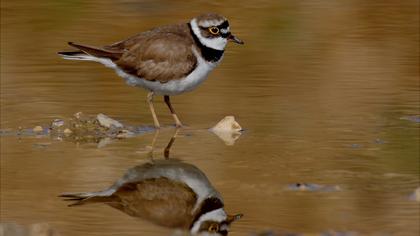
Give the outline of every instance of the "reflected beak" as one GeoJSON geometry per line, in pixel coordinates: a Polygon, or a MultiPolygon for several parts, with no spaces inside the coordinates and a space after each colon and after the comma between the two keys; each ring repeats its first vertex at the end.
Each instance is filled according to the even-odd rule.
{"type": "Polygon", "coordinates": [[[228,40],[234,42],[238,44],[244,44],[244,42],[232,34],[231,33],[228,37],[228,40]]]}
{"type": "Polygon", "coordinates": [[[242,218],[243,216],[244,215],[240,213],[238,214],[232,215],[228,215],[226,220],[228,224],[230,224],[242,218]]]}

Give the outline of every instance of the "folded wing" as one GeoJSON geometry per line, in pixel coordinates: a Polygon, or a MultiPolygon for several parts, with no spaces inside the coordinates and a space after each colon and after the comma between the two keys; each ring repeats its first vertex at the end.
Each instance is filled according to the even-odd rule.
{"type": "Polygon", "coordinates": [[[175,33],[161,32],[147,37],[125,50],[121,57],[115,62],[121,69],[128,73],[150,81],[159,81],[163,83],[167,82],[171,80],[181,79],[188,75],[196,66],[197,60],[192,50],[192,43],[184,37],[175,33]]]}

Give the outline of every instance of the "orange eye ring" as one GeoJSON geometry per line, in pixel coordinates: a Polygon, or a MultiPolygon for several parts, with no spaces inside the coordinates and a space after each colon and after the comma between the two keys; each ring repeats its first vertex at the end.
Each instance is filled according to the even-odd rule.
{"type": "Polygon", "coordinates": [[[217,35],[219,32],[219,28],[217,27],[210,27],[209,30],[210,33],[214,35],[217,35]]]}

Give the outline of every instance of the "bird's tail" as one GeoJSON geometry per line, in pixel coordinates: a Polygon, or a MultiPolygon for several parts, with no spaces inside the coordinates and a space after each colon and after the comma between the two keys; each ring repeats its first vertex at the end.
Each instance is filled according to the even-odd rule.
{"type": "Polygon", "coordinates": [[[113,60],[117,60],[121,57],[123,53],[122,51],[110,50],[102,48],[92,47],[94,46],[83,45],[71,42],[68,42],[69,45],[78,49],[80,50],[75,51],[67,51],[59,52],[57,53],[65,59],[72,60],[80,60],[97,61],[98,58],[105,58],[113,60]]]}
{"type": "Polygon", "coordinates": [[[73,201],[67,206],[72,206],[83,205],[89,203],[105,203],[114,202],[117,198],[113,196],[111,192],[107,191],[102,191],[100,192],[90,192],[70,193],[63,193],[58,196],[58,197],[62,197],[64,201],[73,201]]]}

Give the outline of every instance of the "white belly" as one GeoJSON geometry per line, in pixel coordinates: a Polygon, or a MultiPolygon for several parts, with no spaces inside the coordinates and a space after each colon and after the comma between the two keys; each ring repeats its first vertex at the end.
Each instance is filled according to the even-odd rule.
{"type": "Polygon", "coordinates": [[[195,69],[187,76],[181,79],[172,80],[165,83],[162,83],[158,81],[149,81],[127,73],[122,70],[114,63],[109,59],[102,58],[98,58],[90,59],[101,63],[108,67],[114,69],[118,75],[124,79],[128,85],[142,87],[150,91],[154,91],[158,95],[176,95],[193,90],[206,79],[209,73],[218,65],[221,60],[215,63],[205,61],[193,47],[193,51],[197,59],[197,65],[195,69]]]}

